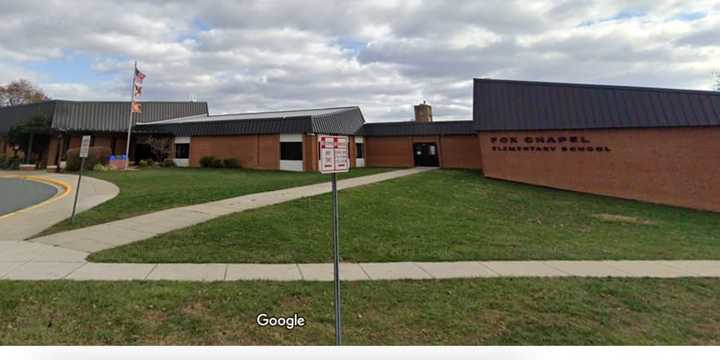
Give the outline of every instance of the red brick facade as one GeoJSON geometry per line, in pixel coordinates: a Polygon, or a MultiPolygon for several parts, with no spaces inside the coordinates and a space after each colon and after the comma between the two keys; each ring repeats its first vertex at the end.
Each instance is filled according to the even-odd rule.
{"type": "Polygon", "coordinates": [[[499,132],[480,133],[484,175],[489,177],[576,191],[707,210],[720,211],[720,156],[720,128],[675,128],[671,129],[632,129],[610,130],[499,132]]]}
{"type": "Polygon", "coordinates": [[[190,167],[199,167],[201,158],[205,156],[213,156],[220,159],[234,158],[239,160],[241,167],[245,168],[260,169],[278,169],[280,156],[279,151],[279,135],[245,135],[241,136],[214,136],[192,137],[190,144],[190,167]]]}
{"type": "Polygon", "coordinates": [[[478,135],[445,135],[443,136],[395,136],[365,137],[366,149],[366,165],[376,167],[414,167],[413,143],[435,143],[438,147],[439,163],[442,168],[458,168],[481,169],[482,165],[478,135]]]}

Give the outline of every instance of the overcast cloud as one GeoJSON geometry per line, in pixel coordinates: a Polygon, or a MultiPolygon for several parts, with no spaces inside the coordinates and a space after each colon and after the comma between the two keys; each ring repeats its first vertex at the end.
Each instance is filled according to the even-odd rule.
{"type": "Polygon", "coordinates": [[[135,58],[146,75],[144,100],[208,100],[211,113],[219,113],[351,105],[360,105],[368,121],[408,120],[411,116],[411,105],[425,100],[432,104],[437,119],[471,119],[472,78],[478,77],[708,89],[713,85],[712,72],[720,69],[720,1],[639,1],[456,1],[237,1],[0,1],[0,83],[28,77],[54,98],[77,100],[128,100],[132,62],[135,58]]]}

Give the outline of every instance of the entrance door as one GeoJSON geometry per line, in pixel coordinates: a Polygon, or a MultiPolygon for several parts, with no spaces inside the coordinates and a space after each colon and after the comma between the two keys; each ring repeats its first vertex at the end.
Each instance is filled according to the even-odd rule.
{"type": "Polygon", "coordinates": [[[437,144],[433,143],[414,143],[414,158],[415,166],[424,166],[435,167],[439,165],[437,144]]]}

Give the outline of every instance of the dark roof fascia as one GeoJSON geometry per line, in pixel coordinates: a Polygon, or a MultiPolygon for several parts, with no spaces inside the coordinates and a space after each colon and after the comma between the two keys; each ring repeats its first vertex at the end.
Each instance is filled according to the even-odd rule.
{"type": "Polygon", "coordinates": [[[598,84],[575,83],[567,82],[553,82],[535,81],[517,80],[499,79],[475,78],[472,80],[476,81],[494,83],[504,83],[522,85],[530,85],[560,87],[571,87],[597,89],[618,90],[638,91],[647,92],[676,93],[682,93],[700,95],[716,95],[720,96],[720,92],[716,91],[708,90],[680,89],[634,86],[620,85],[598,84]]]}
{"type": "Polygon", "coordinates": [[[311,121],[311,116],[298,116],[296,117],[284,117],[238,120],[196,121],[181,123],[158,124],[146,123],[136,125],[137,131],[143,131],[147,133],[165,133],[172,134],[176,136],[218,136],[251,135],[290,133],[308,133],[312,132],[311,121]]]}
{"type": "Polygon", "coordinates": [[[473,135],[476,133],[473,127],[473,121],[464,120],[448,121],[420,122],[410,121],[396,122],[366,123],[361,132],[363,136],[423,136],[442,135],[446,136],[455,135],[473,135]]]}
{"type": "Polygon", "coordinates": [[[667,129],[665,130],[680,129],[714,129],[719,126],[708,125],[694,126],[683,126],[677,125],[679,126],[646,127],[581,127],[583,128],[575,127],[544,129],[518,129],[488,128],[489,129],[474,130],[478,133],[499,132],[547,132],[570,131],[592,131],[615,130],[660,130],[667,129]]]}

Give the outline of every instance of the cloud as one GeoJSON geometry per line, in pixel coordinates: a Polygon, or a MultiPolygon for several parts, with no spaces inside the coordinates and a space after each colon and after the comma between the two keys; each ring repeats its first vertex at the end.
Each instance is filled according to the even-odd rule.
{"type": "Polygon", "coordinates": [[[712,83],[711,71],[720,68],[720,47],[715,39],[720,20],[720,5],[715,1],[680,2],[672,0],[604,1],[495,1],[473,2],[441,1],[240,1],[80,1],[52,2],[31,0],[6,4],[0,16],[0,83],[19,77],[30,77],[55,98],[126,100],[132,63],[136,58],[147,75],[144,99],[182,100],[192,98],[209,101],[211,112],[217,113],[348,105],[360,105],[368,121],[408,120],[412,116],[411,105],[424,100],[431,102],[437,119],[471,119],[473,76],[552,81],[601,83],[708,89],[712,83]],[[98,77],[97,81],[59,81],[52,71],[39,72],[33,64],[40,62],[68,63],[78,54],[92,61],[85,77],[98,77]]]}

